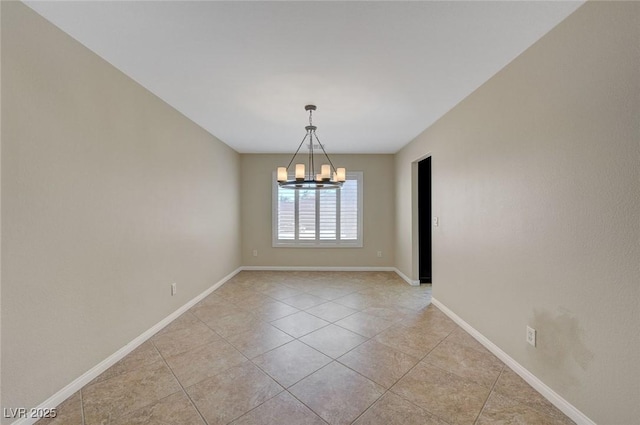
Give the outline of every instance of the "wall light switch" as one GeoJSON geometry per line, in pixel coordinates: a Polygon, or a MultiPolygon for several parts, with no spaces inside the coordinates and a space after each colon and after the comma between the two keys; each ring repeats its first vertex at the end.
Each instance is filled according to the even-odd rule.
{"type": "Polygon", "coordinates": [[[172,296],[176,294],[177,290],[177,283],[172,283],[171,286],[171,294],[172,296]]]}

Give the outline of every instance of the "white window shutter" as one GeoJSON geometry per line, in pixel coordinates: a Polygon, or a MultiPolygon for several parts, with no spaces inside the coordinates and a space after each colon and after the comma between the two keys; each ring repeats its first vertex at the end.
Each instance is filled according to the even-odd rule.
{"type": "Polygon", "coordinates": [[[316,190],[297,190],[298,198],[298,213],[299,217],[298,224],[299,240],[316,240],[316,190]]]}
{"type": "Polygon", "coordinates": [[[278,239],[291,241],[295,240],[295,192],[288,190],[283,190],[278,188],[277,206],[278,210],[277,219],[277,235],[278,239]]]}
{"type": "Polygon", "coordinates": [[[362,247],[362,178],[362,172],[349,172],[342,188],[335,190],[293,190],[280,188],[275,179],[274,172],[273,213],[273,246],[342,247],[362,247]]]}
{"type": "Polygon", "coordinates": [[[340,205],[340,229],[341,231],[340,240],[357,240],[358,238],[358,187],[358,180],[347,180],[344,183],[340,191],[341,198],[340,205]]]}
{"type": "Polygon", "coordinates": [[[337,210],[337,190],[327,190],[325,191],[319,191],[320,196],[319,197],[319,236],[320,240],[336,240],[337,210]]]}

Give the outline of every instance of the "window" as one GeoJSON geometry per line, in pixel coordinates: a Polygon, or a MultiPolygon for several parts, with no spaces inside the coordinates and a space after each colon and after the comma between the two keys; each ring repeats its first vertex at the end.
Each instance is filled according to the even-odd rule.
{"type": "Polygon", "coordinates": [[[362,188],[363,172],[348,172],[342,188],[335,190],[296,190],[279,188],[274,173],[273,206],[273,246],[318,247],[362,247],[362,188]]]}

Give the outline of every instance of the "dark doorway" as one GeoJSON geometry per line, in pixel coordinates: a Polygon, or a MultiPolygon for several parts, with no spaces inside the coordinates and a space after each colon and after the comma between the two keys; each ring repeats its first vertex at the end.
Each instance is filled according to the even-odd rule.
{"type": "Polygon", "coordinates": [[[431,156],[418,163],[418,209],[419,253],[419,277],[420,283],[432,283],[432,233],[431,218],[432,214],[431,173],[431,156]]]}

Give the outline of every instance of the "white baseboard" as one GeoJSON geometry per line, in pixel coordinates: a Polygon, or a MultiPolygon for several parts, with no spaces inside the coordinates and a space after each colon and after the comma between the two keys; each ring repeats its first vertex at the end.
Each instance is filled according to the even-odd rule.
{"type": "Polygon", "coordinates": [[[578,425],[597,425],[579,410],[545,384],[538,378],[521,365],[478,331],[466,322],[443,304],[436,299],[432,297],[432,303],[473,337],[492,353],[502,361],[549,401],[571,419],[578,425]]]}
{"type": "Polygon", "coordinates": [[[395,271],[395,267],[371,267],[349,266],[333,267],[335,266],[243,266],[239,269],[250,271],[395,271]]]}
{"type": "Polygon", "coordinates": [[[413,286],[418,286],[420,285],[420,281],[418,280],[412,280],[398,269],[394,267],[394,271],[404,280],[410,285],[413,286]]]}
{"type": "MultiPolygon", "coordinates": [[[[59,405],[83,387],[135,349],[163,328],[226,282],[242,270],[242,267],[239,267],[203,292],[185,304],[117,351],[73,381],[35,408],[36,409],[48,409],[53,408],[59,405]]],[[[38,419],[36,418],[22,418],[12,423],[12,425],[30,425],[35,423],[38,419]]]]}
{"type": "Polygon", "coordinates": [[[412,280],[395,267],[371,267],[349,266],[338,267],[328,266],[242,266],[240,270],[255,271],[393,271],[410,285],[415,286],[419,286],[420,284],[419,280],[412,280]]]}

